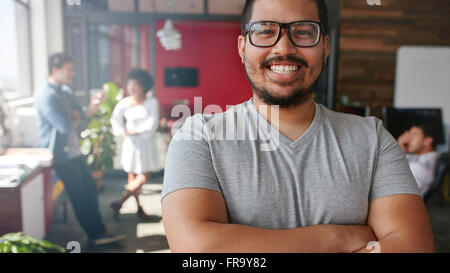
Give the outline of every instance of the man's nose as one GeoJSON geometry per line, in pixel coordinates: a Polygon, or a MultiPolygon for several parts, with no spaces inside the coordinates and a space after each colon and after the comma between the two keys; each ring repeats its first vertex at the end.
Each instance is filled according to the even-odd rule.
{"type": "Polygon", "coordinates": [[[289,37],[289,30],[285,29],[282,29],[281,37],[276,45],[274,45],[273,49],[274,53],[283,56],[291,55],[296,53],[298,48],[293,44],[289,37]]]}

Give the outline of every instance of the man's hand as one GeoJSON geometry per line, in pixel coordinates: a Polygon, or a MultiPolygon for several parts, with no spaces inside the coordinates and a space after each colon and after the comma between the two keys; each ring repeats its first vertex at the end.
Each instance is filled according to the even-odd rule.
{"type": "Polygon", "coordinates": [[[93,117],[100,107],[103,102],[106,98],[107,97],[105,92],[103,91],[96,93],[94,97],[91,101],[89,106],[85,113],[85,115],[89,118],[93,117]]]}
{"type": "Polygon", "coordinates": [[[127,130],[122,133],[122,137],[125,138],[128,136],[133,135],[135,135],[140,134],[136,131],[132,130],[127,130]]]}
{"type": "Polygon", "coordinates": [[[75,128],[79,127],[79,126],[81,122],[81,114],[78,110],[74,110],[72,113],[72,119],[74,123],[75,128]]]}
{"type": "Polygon", "coordinates": [[[345,244],[345,248],[347,252],[355,252],[361,249],[366,248],[369,242],[376,241],[378,240],[372,228],[366,225],[353,225],[349,226],[337,226],[342,229],[343,239],[343,243],[345,244]]]}
{"type": "Polygon", "coordinates": [[[411,135],[409,131],[405,131],[398,139],[398,144],[399,144],[401,148],[404,153],[407,153],[408,149],[409,142],[411,141],[411,135]]]}

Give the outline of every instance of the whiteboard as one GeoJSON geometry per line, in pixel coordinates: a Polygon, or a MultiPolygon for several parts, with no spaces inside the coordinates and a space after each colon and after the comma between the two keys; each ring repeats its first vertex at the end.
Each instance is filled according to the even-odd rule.
{"type": "Polygon", "coordinates": [[[399,108],[441,108],[443,112],[443,122],[448,125],[450,124],[450,47],[432,47],[430,46],[424,47],[404,46],[399,48],[397,57],[396,75],[394,97],[394,107],[399,108]]]}

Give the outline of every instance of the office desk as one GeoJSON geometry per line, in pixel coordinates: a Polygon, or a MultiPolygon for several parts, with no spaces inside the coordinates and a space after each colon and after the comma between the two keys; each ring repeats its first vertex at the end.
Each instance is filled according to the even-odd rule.
{"type": "Polygon", "coordinates": [[[49,151],[45,149],[15,149],[13,148],[6,151],[0,158],[0,173],[3,177],[7,176],[6,170],[12,170],[11,166],[18,166],[26,168],[16,179],[8,183],[9,179],[3,180],[0,184],[0,236],[6,233],[23,231],[24,234],[32,236],[38,239],[43,239],[53,219],[53,203],[52,196],[51,167],[52,157],[49,151]]]}

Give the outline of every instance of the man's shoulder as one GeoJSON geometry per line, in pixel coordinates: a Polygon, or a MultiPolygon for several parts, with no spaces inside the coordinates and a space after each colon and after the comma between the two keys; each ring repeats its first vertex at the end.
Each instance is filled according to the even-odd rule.
{"type": "Polygon", "coordinates": [[[336,128],[337,127],[341,127],[345,129],[361,130],[365,131],[370,130],[368,131],[378,130],[383,126],[383,122],[379,118],[372,116],[365,117],[353,114],[338,112],[329,109],[322,105],[318,104],[321,109],[325,122],[331,125],[336,128]]]}
{"type": "Polygon", "coordinates": [[[237,117],[238,119],[242,116],[240,115],[248,112],[249,101],[245,101],[245,102],[232,106],[228,106],[226,110],[226,111],[220,113],[210,114],[201,114],[201,118],[206,122],[208,122],[218,120],[225,120],[232,117],[237,117]]]}
{"type": "Polygon", "coordinates": [[[38,107],[43,103],[51,98],[53,98],[57,96],[56,91],[49,83],[46,83],[42,85],[42,86],[35,90],[34,94],[35,102],[35,106],[38,107]]]}
{"type": "Polygon", "coordinates": [[[175,139],[180,138],[182,133],[185,137],[187,135],[192,136],[196,139],[200,138],[204,140],[214,138],[210,133],[215,133],[222,132],[224,128],[223,127],[231,128],[232,127],[238,126],[238,124],[244,122],[245,116],[248,112],[248,101],[239,104],[234,106],[228,107],[226,111],[219,113],[210,114],[204,113],[198,113],[188,117],[184,121],[178,121],[184,123],[178,131],[175,139]]]}
{"type": "Polygon", "coordinates": [[[426,159],[424,160],[434,161],[438,159],[440,155],[439,152],[435,151],[431,151],[431,152],[426,153],[420,156],[420,157],[426,159]]]}

